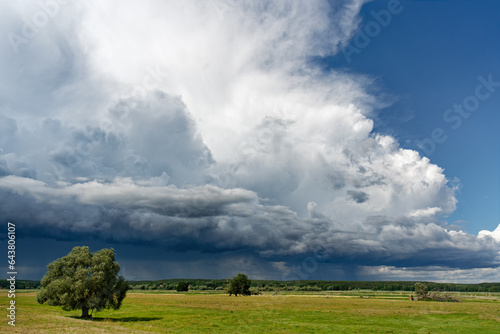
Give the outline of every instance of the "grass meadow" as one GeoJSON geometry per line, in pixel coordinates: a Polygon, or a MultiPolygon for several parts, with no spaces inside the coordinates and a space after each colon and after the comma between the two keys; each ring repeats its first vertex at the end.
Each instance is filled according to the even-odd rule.
{"type": "MultiPolygon", "coordinates": [[[[36,304],[36,291],[16,293],[16,327],[8,326],[6,315],[0,329],[1,333],[183,333],[500,333],[500,294],[457,294],[463,302],[453,303],[410,301],[408,292],[381,292],[365,291],[288,294],[266,294],[257,296],[237,297],[213,293],[163,293],[129,291],[120,310],[106,310],[95,314],[92,320],[79,320],[80,311],[65,312],[61,308],[36,304]]],[[[0,298],[5,314],[8,301],[5,289],[0,298]]]]}

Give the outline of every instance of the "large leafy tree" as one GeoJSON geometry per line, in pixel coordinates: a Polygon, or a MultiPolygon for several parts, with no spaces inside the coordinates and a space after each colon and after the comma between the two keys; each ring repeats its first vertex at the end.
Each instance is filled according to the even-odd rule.
{"type": "Polygon", "coordinates": [[[252,282],[248,279],[247,275],[239,273],[237,276],[233,277],[230,283],[228,291],[230,297],[233,293],[236,297],[238,294],[245,295],[249,295],[251,294],[249,290],[251,283],[252,282]]]}
{"type": "Polygon", "coordinates": [[[99,311],[105,308],[119,309],[129,287],[123,276],[118,276],[120,266],[115,260],[115,254],[113,249],[104,249],[91,253],[88,247],[74,247],[68,255],[49,264],[47,274],[41,279],[41,290],[37,296],[38,303],[54,306],[62,306],[64,310],[82,309],[82,318],[88,318],[92,316],[93,311],[99,311]]]}

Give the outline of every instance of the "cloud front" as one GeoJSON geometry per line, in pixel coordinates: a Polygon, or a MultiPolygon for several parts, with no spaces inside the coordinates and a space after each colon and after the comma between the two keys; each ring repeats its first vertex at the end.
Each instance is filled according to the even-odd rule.
{"type": "MultiPolygon", "coordinates": [[[[396,138],[374,132],[374,118],[377,110],[391,102],[370,93],[376,83],[369,77],[319,68],[312,59],[333,55],[353,36],[360,21],[358,13],[365,0],[299,2],[295,1],[168,1],[150,0],[145,2],[117,1],[60,4],[58,13],[30,39],[13,50],[11,41],[4,39],[0,59],[0,86],[7,87],[0,95],[0,221],[12,221],[22,225],[26,235],[63,240],[91,238],[124,244],[162,246],[167,252],[217,254],[231,262],[240,253],[267,264],[270,271],[281,272],[320,249],[329,256],[324,266],[356,265],[363,275],[405,275],[396,268],[447,268],[451,270],[482,270],[498,268],[500,257],[500,233],[482,230],[477,237],[448,225],[445,218],[456,209],[457,180],[449,180],[442,169],[415,151],[401,148],[396,138]]],[[[29,17],[41,9],[34,4],[4,4],[0,5],[8,17],[29,17]]],[[[8,20],[2,23],[1,30],[22,35],[23,20],[8,20]]]]}

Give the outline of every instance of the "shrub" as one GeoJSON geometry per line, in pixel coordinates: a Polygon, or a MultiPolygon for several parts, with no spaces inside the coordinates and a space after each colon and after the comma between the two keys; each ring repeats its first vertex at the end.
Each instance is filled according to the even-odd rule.
{"type": "Polygon", "coordinates": [[[426,298],[427,300],[443,302],[460,302],[460,300],[455,296],[449,294],[443,293],[438,293],[437,291],[435,292],[428,293],[426,298]]]}
{"type": "Polygon", "coordinates": [[[439,293],[439,291],[436,291],[428,292],[428,289],[426,285],[422,283],[416,283],[415,286],[415,292],[417,296],[417,300],[431,301],[448,302],[460,302],[460,300],[454,296],[449,294],[443,293],[439,293]]]}

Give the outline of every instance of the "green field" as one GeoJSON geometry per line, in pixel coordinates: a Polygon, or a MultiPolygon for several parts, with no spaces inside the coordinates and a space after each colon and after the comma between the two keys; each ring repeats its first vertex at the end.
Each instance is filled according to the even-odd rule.
{"type": "MultiPolygon", "coordinates": [[[[269,294],[245,297],[237,297],[211,293],[145,293],[129,292],[120,311],[104,311],[94,314],[93,320],[81,320],[79,311],[65,312],[59,308],[36,304],[34,292],[16,293],[16,327],[9,326],[5,316],[0,332],[5,333],[210,333],[405,333],[498,333],[500,329],[500,293],[457,294],[464,302],[452,303],[410,301],[408,292],[352,291],[294,295],[290,294],[269,294]]],[[[6,291],[1,291],[1,305],[7,305],[8,301],[6,291]]]]}

